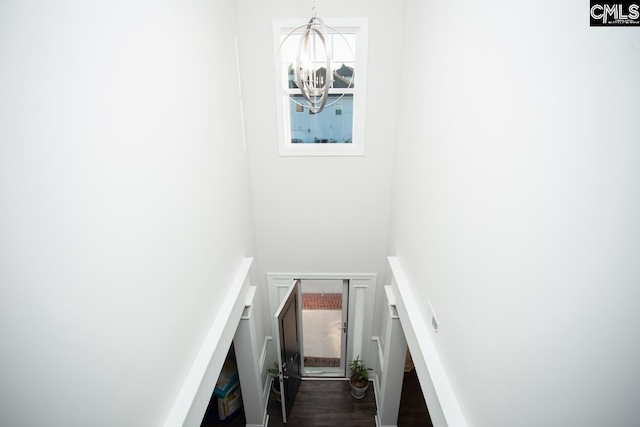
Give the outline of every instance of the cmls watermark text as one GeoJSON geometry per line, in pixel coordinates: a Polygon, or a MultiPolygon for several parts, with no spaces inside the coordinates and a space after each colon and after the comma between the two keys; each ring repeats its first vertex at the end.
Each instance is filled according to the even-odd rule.
{"type": "Polygon", "coordinates": [[[604,2],[591,0],[590,15],[590,26],[640,26],[640,2],[634,2],[602,3],[604,2]]]}

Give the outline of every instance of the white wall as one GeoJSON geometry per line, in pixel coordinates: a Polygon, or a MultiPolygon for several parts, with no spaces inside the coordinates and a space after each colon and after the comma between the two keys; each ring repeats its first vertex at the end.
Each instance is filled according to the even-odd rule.
{"type": "Polygon", "coordinates": [[[276,105],[276,88],[273,70],[272,20],[298,18],[306,22],[311,15],[312,2],[289,1],[261,2],[241,0],[239,4],[239,47],[244,110],[247,124],[246,131],[250,156],[255,210],[258,259],[263,284],[266,272],[363,272],[384,273],[387,240],[396,92],[401,31],[402,9],[396,1],[369,2],[364,0],[348,2],[330,0],[316,3],[318,16],[324,18],[369,17],[368,98],[366,109],[366,153],[364,157],[278,157],[276,105]]]}
{"type": "Polygon", "coordinates": [[[391,254],[397,254],[413,290],[425,306],[428,297],[441,323],[436,345],[469,426],[637,426],[640,347],[639,229],[640,137],[636,129],[640,112],[640,34],[637,28],[589,28],[587,3],[581,1],[553,2],[548,0],[518,4],[505,1],[486,3],[408,0],[405,14],[403,82],[400,100],[392,210],[391,254]]]}
{"type": "Polygon", "coordinates": [[[63,2],[13,1],[0,4],[0,227],[0,424],[15,426],[161,426],[244,255],[251,255],[253,238],[247,158],[242,146],[237,87],[234,42],[236,19],[235,1],[151,2],[63,2]]]}

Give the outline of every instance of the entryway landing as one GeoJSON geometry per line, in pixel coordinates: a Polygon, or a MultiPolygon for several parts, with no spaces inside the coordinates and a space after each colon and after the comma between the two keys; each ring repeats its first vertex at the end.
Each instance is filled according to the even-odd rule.
{"type": "MultiPolygon", "coordinates": [[[[376,411],[375,397],[372,386],[368,389],[364,398],[358,401],[351,397],[348,381],[344,380],[303,380],[287,424],[283,424],[280,404],[272,393],[268,402],[269,427],[338,426],[342,427],[357,426],[375,426],[374,416],[376,411]]],[[[402,395],[397,427],[432,427],[431,421],[415,370],[405,373],[402,389],[402,395]]],[[[224,425],[228,427],[246,427],[246,422],[242,412],[224,425]]],[[[215,427],[205,423],[202,427],[215,427]]]]}
{"type": "Polygon", "coordinates": [[[269,402],[268,411],[270,415],[269,427],[296,427],[319,426],[339,426],[343,427],[356,426],[366,426],[375,427],[376,404],[372,387],[368,390],[364,398],[360,400],[353,399],[350,394],[349,382],[345,380],[304,380],[301,384],[287,423],[283,424],[279,404],[273,397],[269,402]]]}

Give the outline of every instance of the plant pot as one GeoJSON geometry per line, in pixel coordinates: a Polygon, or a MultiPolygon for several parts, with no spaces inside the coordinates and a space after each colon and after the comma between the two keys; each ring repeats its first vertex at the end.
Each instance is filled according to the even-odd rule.
{"type": "Polygon", "coordinates": [[[281,401],[281,397],[279,380],[276,378],[274,378],[271,385],[271,389],[274,394],[277,401],[279,402],[281,401]]]}
{"type": "Polygon", "coordinates": [[[356,399],[362,399],[365,395],[365,393],[369,386],[368,381],[365,387],[355,387],[351,382],[349,382],[351,389],[351,395],[356,399]]]}

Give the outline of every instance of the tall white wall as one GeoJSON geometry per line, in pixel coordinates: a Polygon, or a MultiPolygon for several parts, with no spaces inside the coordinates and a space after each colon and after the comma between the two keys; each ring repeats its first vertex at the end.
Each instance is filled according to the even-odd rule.
{"type": "Polygon", "coordinates": [[[633,426],[640,420],[639,392],[640,376],[640,286],[640,196],[640,135],[637,128],[640,115],[640,33],[637,28],[589,28],[588,3],[580,1],[483,2],[407,0],[404,18],[404,49],[393,192],[390,253],[398,256],[415,294],[424,306],[428,297],[441,323],[436,345],[469,426],[633,426]]]}
{"type": "Polygon", "coordinates": [[[263,284],[266,272],[363,272],[384,273],[387,241],[395,113],[394,108],[397,95],[402,12],[396,1],[388,0],[373,2],[362,0],[348,2],[329,0],[316,3],[318,16],[324,18],[369,17],[368,80],[366,114],[366,154],[362,157],[279,157],[277,118],[275,112],[277,89],[274,76],[274,49],[272,43],[272,19],[300,18],[305,22],[310,18],[313,2],[286,0],[263,2],[239,0],[239,48],[244,111],[247,125],[246,132],[250,156],[255,210],[258,258],[263,284]]]}
{"type": "Polygon", "coordinates": [[[0,314],[0,424],[10,426],[162,426],[228,287],[245,255],[253,255],[253,230],[247,160],[242,143],[235,63],[236,6],[234,1],[154,1],[63,2],[12,1],[0,3],[0,314]]]}

